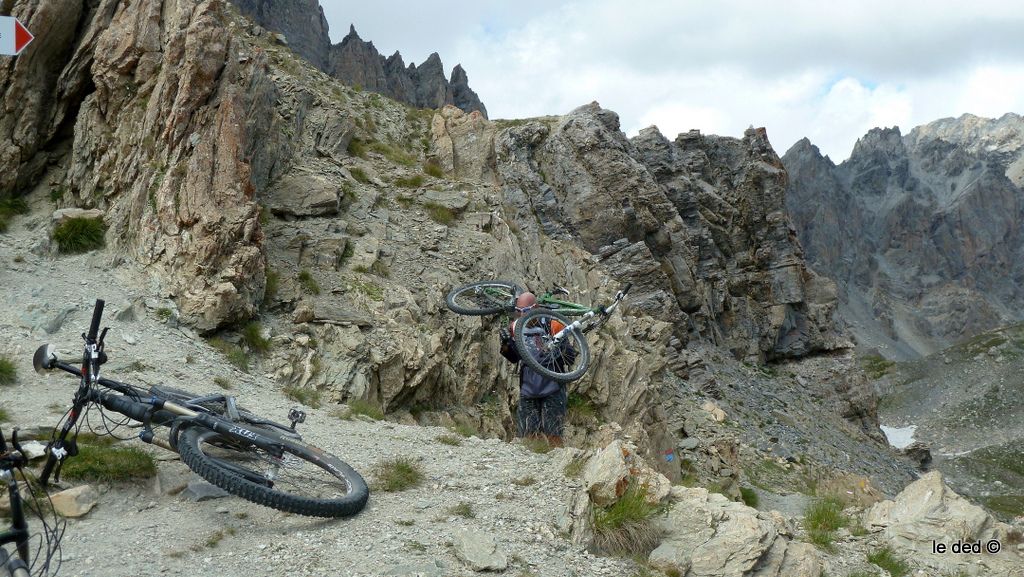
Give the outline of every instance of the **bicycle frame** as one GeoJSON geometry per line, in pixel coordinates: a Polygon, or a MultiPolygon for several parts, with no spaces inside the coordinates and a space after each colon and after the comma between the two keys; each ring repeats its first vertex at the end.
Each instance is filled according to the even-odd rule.
{"type": "MultiPolygon", "coordinates": [[[[99,377],[99,367],[107,360],[102,346],[106,330],[97,335],[105,301],[97,300],[89,333],[84,335],[86,343],[81,368],[59,361],[51,345],[43,345],[35,352],[34,363],[37,372],[56,368],[80,377],[79,385],[74,397],[72,407],[58,436],[47,445],[47,461],[40,475],[40,484],[46,488],[52,473],[55,481],[59,481],[60,468],[64,460],[78,451],[75,441],[68,442],[68,436],[76,427],[79,418],[90,404],[94,403],[141,423],[143,428],[138,437],[143,441],[177,453],[176,434],[182,425],[197,425],[216,432],[236,442],[255,446],[278,458],[283,455],[282,443],[287,443],[286,439],[269,436],[266,431],[254,430],[242,423],[223,418],[197,405],[187,406],[162,397],[152,392],[148,398],[143,398],[139,391],[131,385],[99,377]],[[169,427],[171,431],[168,441],[156,436],[152,428],[153,424],[169,427]],[[120,394],[114,394],[97,390],[99,385],[120,394]]],[[[304,414],[298,411],[291,429],[268,421],[259,421],[280,429],[286,433],[295,433],[294,424],[304,419],[304,414]]],[[[226,403],[229,415],[235,410],[233,403],[226,403]]]]}
{"type": "MultiPolygon", "coordinates": [[[[0,479],[6,484],[10,499],[10,505],[12,521],[11,528],[0,534],[0,546],[10,543],[14,543],[22,563],[27,566],[30,560],[28,539],[29,535],[28,526],[24,513],[17,481],[14,474],[15,466],[5,453],[3,463],[0,467],[0,479]]],[[[2,433],[0,433],[0,447],[6,454],[6,447],[4,446],[2,433]]]]}
{"type": "Polygon", "coordinates": [[[565,327],[553,336],[552,340],[554,344],[560,343],[562,338],[571,331],[580,331],[584,333],[588,332],[601,325],[611,314],[625,297],[631,287],[632,283],[627,283],[624,288],[617,293],[613,301],[609,306],[605,307],[598,306],[581,313],[581,317],[565,327]],[[598,314],[601,317],[598,322],[594,323],[587,322],[598,314]]]}

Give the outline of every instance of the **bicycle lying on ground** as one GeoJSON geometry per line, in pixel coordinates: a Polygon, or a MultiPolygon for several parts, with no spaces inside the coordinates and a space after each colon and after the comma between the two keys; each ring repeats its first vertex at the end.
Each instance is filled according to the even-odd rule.
{"type": "MultiPolygon", "coordinates": [[[[523,317],[517,320],[513,338],[520,351],[522,360],[537,372],[559,382],[570,382],[578,379],[586,373],[590,363],[589,349],[585,334],[602,326],[630,290],[632,283],[627,283],[616,295],[610,304],[592,307],[556,298],[557,295],[569,295],[567,288],[555,287],[537,298],[537,304],[528,311],[523,317]],[[551,327],[563,327],[552,334],[551,327]],[[571,322],[568,317],[580,317],[571,322]]],[[[445,298],[447,306],[456,313],[475,316],[498,314],[509,315],[516,311],[516,299],[524,290],[516,284],[505,281],[483,281],[454,288],[445,298]]]]}
{"type": "MultiPolygon", "coordinates": [[[[0,479],[7,487],[11,524],[8,530],[0,532],[0,577],[30,577],[33,573],[37,575],[55,575],[60,566],[59,545],[66,523],[55,515],[52,523],[47,522],[42,499],[38,498],[22,469],[28,464],[28,459],[18,440],[18,431],[16,427],[11,436],[11,451],[1,430],[0,433],[0,479]],[[26,508],[37,516],[43,525],[40,543],[35,556],[31,556],[31,537],[25,513],[26,508]],[[23,501],[19,475],[24,482],[24,487],[30,494],[30,499],[23,501]],[[14,543],[16,555],[11,555],[3,545],[14,543]]],[[[52,504],[48,505],[49,512],[53,512],[52,504]]]]}
{"type": "Polygon", "coordinates": [[[57,481],[64,460],[77,454],[77,437],[87,411],[94,406],[99,406],[106,432],[112,435],[118,427],[127,426],[141,429],[137,435],[141,440],[178,453],[187,466],[209,482],[235,495],[256,503],[280,510],[309,516],[342,517],[354,515],[363,509],[368,499],[368,488],[362,477],[342,460],[302,441],[295,426],[305,420],[305,413],[293,408],[288,414],[291,425],[283,425],[260,417],[239,407],[234,397],[221,394],[198,396],[173,388],[153,386],[147,389],[100,377],[100,367],[107,359],[104,349],[104,338],[108,329],[98,332],[105,301],[97,300],[88,334],[83,334],[85,345],[81,367],[61,362],[50,344],[39,347],[34,356],[34,367],[39,373],[56,368],[80,377],[80,384],[62,426],[47,445],[47,460],[40,475],[41,486],[47,486],[52,473],[57,481]],[[127,420],[111,423],[103,409],[127,416],[127,420]],[[168,429],[167,437],[157,436],[154,425],[168,429]]]}

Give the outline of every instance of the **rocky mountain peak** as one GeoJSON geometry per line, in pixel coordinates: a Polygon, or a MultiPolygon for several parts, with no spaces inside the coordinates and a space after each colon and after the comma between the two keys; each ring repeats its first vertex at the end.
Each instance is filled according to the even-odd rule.
{"type": "Polygon", "coordinates": [[[459,82],[446,80],[440,56],[434,52],[418,67],[411,63],[406,68],[398,51],[387,59],[379,53],[372,41],[365,41],[358,35],[354,22],[340,43],[332,45],[328,33],[328,27],[318,0],[231,0],[243,14],[264,27],[281,33],[286,37],[288,45],[318,68],[351,86],[385,95],[399,101],[421,108],[439,108],[451,104],[470,112],[476,110],[486,117],[486,110],[476,93],[469,88],[468,80],[463,70],[459,82]]]}
{"type": "Polygon", "coordinates": [[[838,166],[821,163],[806,144],[795,145],[782,159],[791,176],[786,202],[813,267],[838,281],[844,301],[839,310],[862,342],[896,358],[929,353],[973,334],[1021,318],[1024,292],[1013,279],[1024,273],[1024,236],[1018,224],[1024,215],[1024,121],[1017,114],[1007,114],[995,120],[970,115],[943,119],[913,129],[904,137],[897,128],[874,128],[858,140],[850,159],[838,166]]]}
{"type": "Polygon", "coordinates": [[[873,128],[856,142],[849,161],[858,162],[865,158],[874,159],[883,156],[890,158],[898,157],[905,153],[905,148],[899,127],[895,126],[891,128],[873,128]]]}

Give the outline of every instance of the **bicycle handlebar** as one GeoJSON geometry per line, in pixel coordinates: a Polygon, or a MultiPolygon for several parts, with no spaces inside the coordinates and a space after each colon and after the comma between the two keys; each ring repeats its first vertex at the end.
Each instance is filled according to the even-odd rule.
{"type": "Polygon", "coordinates": [[[87,335],[87,339],[89,343],[95,343],[98,335],[101,320],[104,308],[105,301],[101,299],[97,299],[95,304],[92,318],[88,334],[87,335]]]}

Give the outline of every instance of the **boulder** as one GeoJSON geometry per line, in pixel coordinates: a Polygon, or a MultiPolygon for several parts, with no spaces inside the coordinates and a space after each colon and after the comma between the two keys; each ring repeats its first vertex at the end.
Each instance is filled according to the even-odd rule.
{"type": "Polygon", "coordinates": [[[454,531],[453,540],[454,550],[457,557],[465,562],[475,571],[505,571],[508,566],[508,556],[498,548],[493,536],[483,532],[464,529],[454,531]]]}
{"type": "Polygon", "coordinates": [[[700,577],[739,576],[746,577],[820,577],[822,569],[820,559],[815,549],[807,544],[792,542],[782,535],[786,528],[778,526],[772,516],[701,488],[673,487],[672,492],[672,505],[667,517],[658,521],[667,535],[647,559],[651,566],[666,573],[700,577]]]}
{"type": "Polygon", "coordinates": [[[615,439],[589,459],[582,473],[583,485],[594,505],[602,507],[610,506],[620,498],[630,484],[637,484],[645,488],[648,502],[658,503],[668,496],[672,484],[665,476],[655,471],[636,455],[636,447],[630,443],[615,439]]]}
{"type": "Polygon", "coordinates": [[[90,485],[84,485],[65,490],[51,496],[54,509],[59,516],[66,517],[75,518],[83,516],[89,512],[97,503],[98,499],[98,495],[95,489],[90,485]]]}

